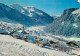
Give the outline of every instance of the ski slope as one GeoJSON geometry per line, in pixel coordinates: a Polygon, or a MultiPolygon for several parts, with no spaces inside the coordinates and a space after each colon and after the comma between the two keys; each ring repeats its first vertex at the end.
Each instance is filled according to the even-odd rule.
{"type": "Polygon", "coordinates": [[[26,42],[22,41],[24,40],[15,39],[8,35],[0,35],[0,56],[71,56],[69,55],[64,52],[56,51],[57,50],[52,50],[40,47],[35,44],[30,43],[26,42]]]}

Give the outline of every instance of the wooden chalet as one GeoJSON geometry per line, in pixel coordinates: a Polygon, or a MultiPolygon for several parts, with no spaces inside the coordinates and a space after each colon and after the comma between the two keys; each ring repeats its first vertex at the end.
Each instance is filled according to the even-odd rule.
{"type": "Polygon", "coordinates": [[[48,42],[49,41],[45,40],[40,41],[38,40],[34,43],[37,43],[35,44],[41,47],[42,47],[48,44],[48,42]]]}

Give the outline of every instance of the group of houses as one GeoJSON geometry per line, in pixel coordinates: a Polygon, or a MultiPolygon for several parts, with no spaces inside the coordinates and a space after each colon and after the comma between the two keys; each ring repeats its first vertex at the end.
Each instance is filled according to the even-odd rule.
{"type": "Polygon", "coordinates": [[[15,33],[10,33],[12,34],[10,35],[14,37],[12,38],[21,39],[27,42],[34,43],[39,46],[42,47],[43,47],[47,46],[61,51],[66,51],[64,52],[68,51],[66,52],[71,52],[73,46],[74,47],[78,48],[79,47],[76,43],[71,41],[69,42],[62,41],[54,39],[51,39],[53,40],[39,38],[38,36],[32,35],[31,36],[32,32],[30,35],[29,31],[25,31],[24,26],[23,29],[18,31],[13,32],[15,33]]]}
{"type": "MultiPolygon", "coordinates": [[[[13,38],[17,39],[21,39],[27,42],[34,43],[37,45],[41,47],[43,47],[47,46],[58,50],[67,52],[71,52],[73,48],[71,47],[80,48],[80,43],[77,43],[74,41],[67,42],[59,40],[53,39],[52,40],[39,38],[40,37],[33,35],[35,34],[31,35],[32,34],[29,30],[27,31],[26,32],[23,25],[23,28],[21,29],[10,30],[8,33],[6,30],[6,28],[2,27],[0,29],[0,34],[8,34],[12,36],[13,38]]],[[[10,28],[8,27],[7,27],[8,29],[10,28]]]]}
{"type": "Polygon", "coordinates": [[[14,26],[14,28],[6,23],[4,23],[0,22],[0,34],[10,34],[10,33],[18,30],[22,28],[16,28],[16,26],[14,26]]]}

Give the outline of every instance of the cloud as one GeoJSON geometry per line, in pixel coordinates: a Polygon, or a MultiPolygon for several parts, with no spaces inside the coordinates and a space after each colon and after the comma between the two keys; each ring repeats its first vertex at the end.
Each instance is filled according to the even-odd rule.
{"type": "Polygon", "coordinates": [[[77,1],[80,3],[80,0],[77,1]]]}

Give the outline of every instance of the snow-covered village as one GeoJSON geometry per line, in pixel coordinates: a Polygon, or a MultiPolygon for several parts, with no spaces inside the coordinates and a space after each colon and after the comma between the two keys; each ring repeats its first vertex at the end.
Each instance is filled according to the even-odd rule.
{"type": "Polygon", "coordinates": [[[15,1],[9,0],[0,0],[0,56],[80,56],[80,7],[79,3],[80,5],[80,0],[71,1],[69,0],[66,1],[62,0],[61,1],[57,0],[51,2],[47,0],[47,2],[40,0],[39,2],[38,1],[34,2],[36,1],[30,0],[32,1],[16,0],[18,1],[14,0],[15,1]],[[66,5],[62,7],[62,6],[59,8],[60,11],[58,11],[58,9],[57,6],[61,6],[56,3],[61,3],[63,5],[66,5]],[[44,4],[50,5],[50,6],[44,6],[44,4]],[[70,2],[73,2],[73,4],[72,6],[70,2]],[[38,3],[36,4],[38,5],[33,5],[37,3],[36,2],[38,2],[38,3]],[[52,9],[54,10],[54,12],[51,10],[50,9],[52,9]],[[52,5],[49,4],[53,4],[52,7],[50,7],[52,5]],[[55,3],[56,5],[56,7],[54,5],[55,3]],[[70,4],[71,6],[67,5],[70,4]],[[54,8],[57,8],[57,9],[54,9],[54,8]],[[50,8],[48,9],[45,8],[50,8]],[[51,12],[48,11],[50,10],[51,12]],[[74,5],[75,3],[75,7],[74,5]],[[55,7],[53,8],[53,7],[53,6],[55,7]],[[33,2],[35,3],[32,3],[33,2]],[[66,3],[68,4],[65,4],[66,3]],[[40,7],[37,7],[38,6],[40,7]],[[63,9],[60,9],[61,8],[63,9]]]}

